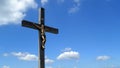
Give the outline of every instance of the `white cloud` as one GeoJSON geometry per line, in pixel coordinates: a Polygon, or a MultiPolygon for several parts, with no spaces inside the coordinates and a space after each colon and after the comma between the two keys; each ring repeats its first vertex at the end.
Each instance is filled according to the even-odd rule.
{"type": "Polygon", "coordinates": [[[45,68],[54,68],[52,66],[48,66],[45,68]]]}
{"type": "Polygon", "coordinates": [[[80,2],[80,0],[72,0],[76,3],[79,4],[80,2]]]}
{"type": "MultiPolygon", "coordinates": [[[[78,12],[80,8],[80,0],[68,0],[73,2],[72,3],[70,6],[72,7],[67,9],[69,9],[68,12],[69,13],[71,14],[74,13],[78,12]]],[[[60,3],[64,3],[68,1],[66,0],[57,0],[59,4],[60,3]]]]}
{"type": "Polygon", "coordinates": [[[79,7],[75,6],[71,8],[70,8],[68,12],[70,13],[74,13],[78,11],[79,9],[79,7]]]}
{"type": "Polygon", "coordinates": [[[59,60],[68,60],[75,59],[79,59],[79,57],[80,57],[78,52],[72,51],[67,51],[69,52],[64,52],[60,54],[57,58],[59,60]]]}
{"type": "Polygon", "coordinates": [[[110,58],[110,56],[99,56],[95,59],[103,61],[111,59],[110,58]]]}
{"type": "Polygon", "coordinates": [[[41,5],[44,6],[47,2],[48,4],[48,0],[41,0],[41,5]]]}
{"type": "Polygon", "coordinates": [[[107,66],[102,67],[104,68],[120,68],[120,66],[114,65],[109,65],[107,66]]]}
{"type": "Polygon", "coordinates": [[[24,53],[20,52],[12,52],[12,55],[18,57],[18,59],[26,61],[37,61],[38,59],[38,57],[36,55],[25,52],[24,53]]]}
{"type": "Polygon", "coordinates": [[[74,13],[78,11],[80,6],[80,0],[73,0],[74,4],[73,7],[70,8],[68,12],[70,13],[74,13]]]}
{"type": "Polygon", "coordinates": [[[46,57],[45,60],[45,64],[51,64],[55,61],[46,57]]]}
{"type": "Polygon", "coordinates": [[[24,13],[30,8],[36,8],[37,6],[37,5],[34,0],[0,0],[0,25],[4,25],[13,23],[16,24],[20,23],[20,21],[24,18],[26,14],[24,13]]]}
{"type": "Polygon", "coordinates": [[[9,54],[8,53],[4,53],[3,56],[7,57],[9,54]]]}
{"type": "Polygon", "coordinates": [[[115,65],[111,65],[111,67],[109,68],[116,68],[116,66],[115,65]]]}
{"type": "Polygon", "coordinates": [[[73,49],[71,48],[66,48],[62,51],[64,52],[71,51],[73,49]]]}
{"type": "Polygon", "coordinates": [[[1,67],[3,68],[10,68],[10,67],[5,65],[3,66],[1,67]]]}

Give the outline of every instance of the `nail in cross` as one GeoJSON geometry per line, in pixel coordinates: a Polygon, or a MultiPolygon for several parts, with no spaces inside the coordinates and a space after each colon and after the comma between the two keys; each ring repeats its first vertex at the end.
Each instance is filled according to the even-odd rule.
{"type": "Polygon", "coordinates": [[[22,26],[30,28],[35,29],[39,31],[39,60],[38,58],[39,62],[38,66],[39,65],[38,67],[41,68],[45,68],[45,56],[43,55],[45,55],[44,51],[45,47],[46,37],[45,32],[50,32],[51,33],[58,34],[58,29],[51,27],[45,25],[44,22],[45,18],[44,17],[44,8],[41,8],[39,12],[39,23],[38,24],[36,23],[31,22],[24,20],[22,20],[22,26]]]}

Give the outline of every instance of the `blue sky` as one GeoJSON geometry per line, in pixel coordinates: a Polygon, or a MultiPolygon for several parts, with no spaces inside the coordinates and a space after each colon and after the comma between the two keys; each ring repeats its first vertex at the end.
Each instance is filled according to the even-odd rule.
{"type": "Polygon", "coordinates": [[[37,62],[38,54],[38,31],[36,30],[31,29],[27,28],[21,26],[21,20],[23,19],[38,23],[38,8],[42,6],[45,8],[45,25],[55,27],[59,29],[59,33],[60,34],[56,35],[50,33],[46,33],[47,38],[45,51],[46,55],[46,68],[120,68],[120,57],[119,52],[120,44],[119,39],[120,41],[120,30],[119,32],[120,26],[119,28],[120,22],[120,1],[118,0],[66,0],[13,0],[1,0],[0,3],[0,10],[1,8],[0,15],[0,68],[37,68],[38,66],[38,60],[37,62]]]}

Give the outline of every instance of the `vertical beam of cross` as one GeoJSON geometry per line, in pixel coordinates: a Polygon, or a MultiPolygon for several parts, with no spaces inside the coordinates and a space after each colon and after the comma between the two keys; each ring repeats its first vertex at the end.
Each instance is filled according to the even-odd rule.
{"type": "Polygon", "coordinates": [[[38,68],[45,68],[45,47],[46,37],[45,32],[50,32],[51,33],[58,34],[58,29],[51,27],[47,26],[44,24],[45,18],[44,17],[45,13],[44,8],[41,8],[39,11],[39,23],[38,24],[36,23],[31,22],[24,20],[22,20],[22,26],[34,29],[38,30],[39,34],[39,41],[38,52],[39,56],[38,61],[38,68]]]}
{"type": "Polygon", "coordinates": [[[44,18],[45,20],[44,15],[44,8],[41,8],[41,10],[39,10],[39,24],[41,24],[41,30],[39,32],[39,53],[38,51],[39,55],[39,65],[40,67],[38,68],[45,68],[45,51],[44,53],[45,49],[44,51],[45,46],[46,38],[44,24],[44,18]],[[40,14],[41,14],[41,15],[40,16],[40,14]]]}

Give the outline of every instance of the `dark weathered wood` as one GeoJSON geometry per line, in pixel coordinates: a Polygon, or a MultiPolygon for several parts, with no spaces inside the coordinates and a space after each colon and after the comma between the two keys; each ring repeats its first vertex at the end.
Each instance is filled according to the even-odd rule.
{"type": "Polygon", "coordinates": [[[41,8],[40,11],[39,15],[40,13],[41,15],[39,17],[40,21],[39,24],[41,24],[46,25],[44,23],[45,19],[44,14],[45,16],[44,8],[41,8]]]}
{"type": "Polygon", "coordinates": [[[46,37],[45,32],[53,33],[54,34],[58,34],[58,29],[56,28],[51,27],[47,26],[45,26],[44,21],[45,20],[44,15],[44,8],[41,8],[41,11],[39,13],[40,17],[39,15],[39,23],[37,23],[39,24],[28,21],[24,20],[22,22],[22,26],[34,29],[38,30],[39,34],[39,48],[38,46],[39,50],[38,48],[39,54],[39,60],[38,58],[39,61],[38,66],[39,64],[38,68],[45,68],[45,51],[44,53],[45,49],[44,51],[45,47],[46,37]]]}
{"type": "MultiPolygon", "coordinates": [[[[38,30],[39,29],[41,29],[41,25],[36,23],[31,22],[26,20],[22,20],[22,26],[26,27],[29,28],[27,27],[38,30]]],[[[45,26],[45,32],[50,32],[51,33],[58,34],[58,29],[56,28],[51,27],[47,26],[45,26]]]]}
{"type": "Polygon", "coordinates": [[[22,20],[22,26],[26,27],[29,28],[27,27],[38,30],[39,28],[35,26],[41,26],[39,24],[31,22],[26,20],[22,20]]]}
{"type": "Polygon", "coordinates": [[[39,59],[40,63],[40,68],[45,68],[45,59],[44,54],[45,56],[45,49],[44,51],[45,47],[45,45],[44,38],[46,40],[45,34],[45,30],[44,19],[44,8],[41,8],[41,10],[39,14],[40,15],[39,18],[40,19],[39,23],[41,26],[41,28],[39,32],[39,46],[40,48],[39,53],[40,61],[39,59]]]}
{"type": "Polygon", "coordinates": [[[57,34],[58,34],[58,29],[56,28],[51,27],[47,26],[45,26],[45,31],[50,33],[57,34]]]}

